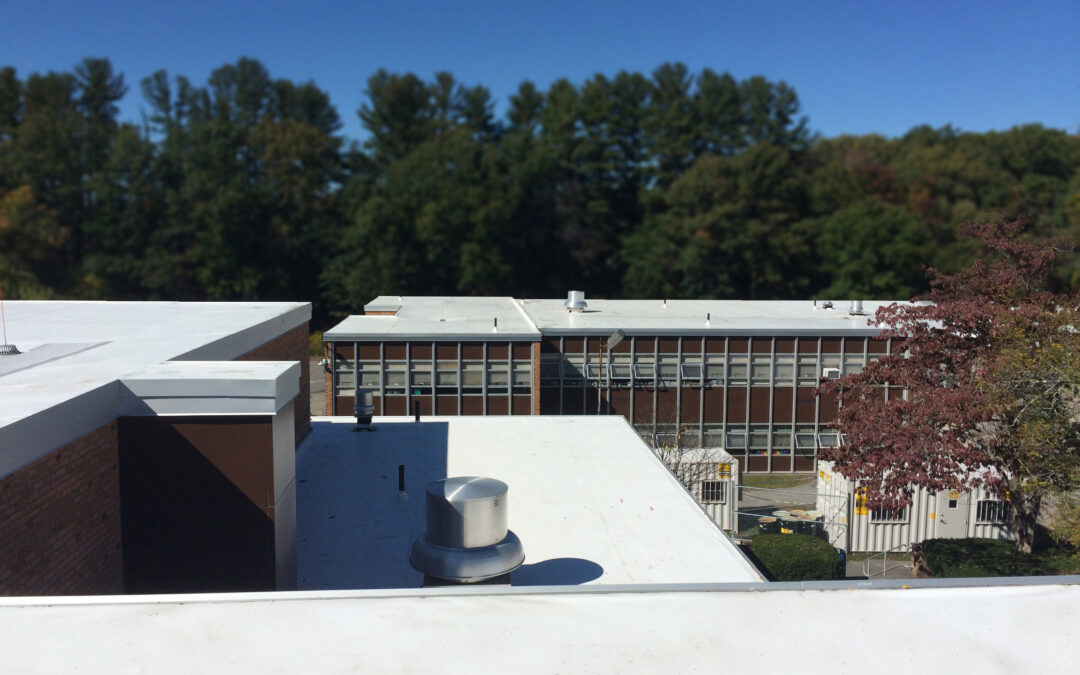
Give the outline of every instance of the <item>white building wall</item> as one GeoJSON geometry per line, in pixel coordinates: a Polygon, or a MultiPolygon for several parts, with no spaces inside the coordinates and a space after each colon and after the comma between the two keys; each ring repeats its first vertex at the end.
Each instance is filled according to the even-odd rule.
{"type": "MultiPolygon", "coordinates": [[[[906,546],[940,536],[937,531],[938,516],[936,495],[923,488],[915,489],[905,522],[875,522],[869,509],[860,509],[856,496],[856,484],[833,471],[830,462],[819,462],[818,485],[818,509],[826,513],[826,522],[835,521],[847,524],[847,533],[840,527],[830,529],[830,542],[851,552],[868,551],[884,551],[906,546]],[[831,514],[827,509],[841,501],[827,497],[848,496],[846,514],[831,514]],[[847,547],[841,545],[846,538],[847,547]]],[[[968,506],[966,536],[971,537],[999,539],[1013,539],[1011,523],[977,523],[978,501],[997,499],[994,495],[980,487],[972,491],[968,506]]]]}

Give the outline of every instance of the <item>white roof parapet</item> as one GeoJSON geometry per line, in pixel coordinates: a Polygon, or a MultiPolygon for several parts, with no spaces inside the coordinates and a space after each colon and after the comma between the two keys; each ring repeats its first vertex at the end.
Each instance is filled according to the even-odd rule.
{"type": "Polygon", "coordinates": [[[541,335],[527,314],[522,312],[516,300],[509,297],[454,297],[424,296],[380,296],[364,307],[389,307],[399,300],[399,307],[394,315],[371,316],[357,315],[350,316],[323,334],[324,341],[332,342],[409,340],[452,341],[537,341],[541,335]]]}
{"type": "Polygon", "coordinates": [[[206,362],[185,361],[162,363],[122,378],[120,414],[129,416],[146,415],[198,415],[275,414],[299,394],[300,363],[296,362],[263,362],[241,361],[206,362]]]}

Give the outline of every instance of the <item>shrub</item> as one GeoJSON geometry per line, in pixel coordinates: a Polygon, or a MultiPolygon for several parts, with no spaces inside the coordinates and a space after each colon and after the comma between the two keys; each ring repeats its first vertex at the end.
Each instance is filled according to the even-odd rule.
{"type": "Polygon", "coordinates": [[[1051,573],[1040,558],[1017,550],[1014,542],[1002,540],[966,538],[962,539],[932,539],[924,541],[920,546],[926,565],[933,576],[945,578],[1037,575],[1051,573]]]}
{"type": "Polygon", "coordinates": [[[840,555],[828,542],[812,536],[797,534],[764,534],[753,537],[751,548],[754,554],[777,581],[830,580],[840,578],[840,555]]]}

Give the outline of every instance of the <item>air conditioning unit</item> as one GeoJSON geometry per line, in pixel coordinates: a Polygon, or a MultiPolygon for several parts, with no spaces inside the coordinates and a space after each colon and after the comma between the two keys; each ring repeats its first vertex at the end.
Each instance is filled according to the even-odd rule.
{"type": "Polygon", "coordinates": [[[823,375],[825,378],[836,379],[840,377],[840,368],[823,368],[823,375]]]}

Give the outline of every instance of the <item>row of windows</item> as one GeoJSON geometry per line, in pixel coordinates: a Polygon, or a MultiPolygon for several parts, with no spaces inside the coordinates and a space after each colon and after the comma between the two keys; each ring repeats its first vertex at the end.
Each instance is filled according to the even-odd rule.
{"type": "Polygon", "coordinates": [[[488,394],[508,393],[509,387],[517,394],[530,394],[532,382],[532,362],[528,360],[502,361],[487,361],[486,369],[483,361],[440,360],[435,362],[421,361],[387,360],[380,365],[378,360],[362,361],[356,364],[358,382],[354,382],[353,364],[349,361],[337,361],[336,366],[337,390],[339,395],[351,395],[355,388],[369,389],[378,395],[384,386],[387,395],[399,395],[408,392],[414,395],[431,395],[433,386],[438,394],[457,394],[459,385],[463,394],[482,394],[486,380],[488,394]]]}
{"type": "MultiPolygon", "coordinates": [[[[541,357],[541,386],[577,385],[587,380],[604,386],[660,384],[722,385],[771,384],[785,385],[816,386],[822,378],[835,378],[860,372],[867,365],[863,354],[799,354],[756,355],[694,354],[680,356],[676,354],[613,354],[609,361],[598,354],[546,354],[541,357]]],[[[881,357],[875,354],[867,356],[871,360],[881,357]]]]}
{"type": "Polygon", "coordinates": [[[793,448],[796,455],[814,456],[818,449],[846,444],[846,437],[833,430],[824,430],[815,433],[813,425],[766,425],[714,424],[705,424],[700,442],[698,438],[698,425],[691,424],[680,426],[669,424],[658,424],[654,433],[650,425],[638,425],[637,429],[640,434],[660,445],[677,446],[692,446],[700,443],[704,447],[722,448],[734,454],[762,455],[768,453],[770,446],[774,455],[789,455],[793,448]]]}
{"type": "MultiPolygon", "coordinates": [[[[1012,517],[1012,507],[1007,501],[997,500],[981,500],[977,502],[976,515],[976,522],[980,524],[999,524],[1011,522],[1012,517]]],[[[874,509],[871,513],[871,523],[907,523],[909,518],[909,511],[907,507],[899,510],[881,509],[874,509]]]]}

